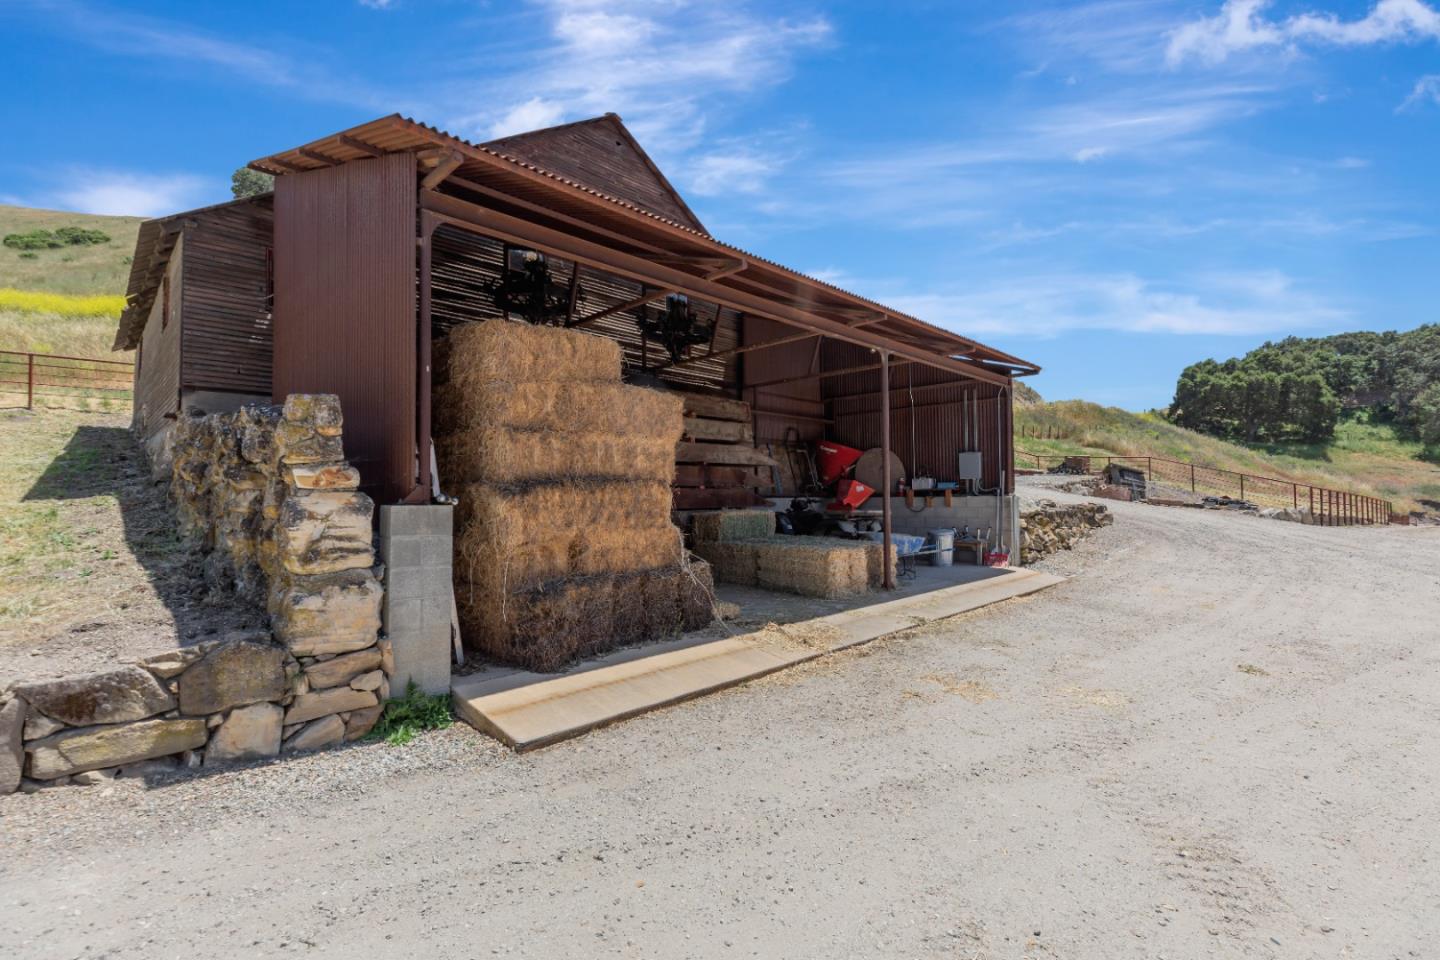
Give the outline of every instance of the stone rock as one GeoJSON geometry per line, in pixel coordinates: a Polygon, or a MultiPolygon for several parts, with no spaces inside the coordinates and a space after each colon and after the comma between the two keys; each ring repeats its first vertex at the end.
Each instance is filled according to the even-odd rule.
{"type": "Polygon", "coordinates": [[[84,772],[74,775],[71,779],[72,783],[86,786],[106,783],[114,779],[117,774],[117,769],[111,768],[84,772]]]}
{"type": "Polygon", "coordinates": [[[287,497],[281,506],[275,527],[276,540],[284,568],[293,574],[318,575],[371,567],[374,562],[372,531],[373,501],[362,492],[315,491],[287,497]]]}
{"type": "Polygon", "coordinates": [[[395,666],[393,656],[393,645],[389,637],[382,637],[376,642],[381,655],[381,668],[388,678],[395,675],[395,666]]]}
{"type": "Polygon", "coordinates": [[[326,436],[313,429],[308,424],[282,421],[275,431],[275,444],[281,463],[288,465],[316,463],[331,463],[343,461],[344,456],[342,440],[339,435],[326,436]]]}
{"type": "Polygon", "coordinates": [[[374,645],[380,625],[380,609],[383,592],[381,584],[365,570],[352,570],[324,577],[287,579],[273,592],[272,623],[277,635],[295,656],[348,653],[374,645]]]}
{"type": "MultiPolygon", "coordinates": [[[[375,670],[381,664],[381,654],[378,648],[371,647],[360,651],[317,662],[306,668],[310,689],[315,690],[352,683],[356,677],[375,670]]],[[[358,689],[375,689],[372,687],[363,687],[358,689]]]]}
{"type": "Polygon", "coordinates": [[[304,724],[295,724],[285,725],[282,730],[282,735],[283,739],[287,739],[304,726],[304,724]]]}
{"type": "Polygon", "coordinates": [[[23,738],[27,741],[40,739],[65,729],[65,725],[59,722],[32,711],[27,716],[25,724],[23,738]]]}
{"type": "Polygon", "coordinates": [[[286,712],[284,719],[285,725],[309,721],[328,714],[333,714],[348,710],[363,709],[375,705],[378,701],[374,692],[355,690],[348,687],[335,687],[298,696],[286,712]]]}
{"type": "Polygon", "coordinates": [[[250,639],[239,639],[218,645],[181,675],[179,701],[181,712],[194,716],[208,715],[235,706],[280,699],[286,692],[285,664],[286,652],[278,644],[250,639]]]}
{"type": "Polygon", "coordinates": [[[290,394],[286,398],[283,408],[282,416],[286,422],[306,424],[316,432],[324,436],[340,436],[343,428],[343,414],[338,395],[332,394],[290,394]]]}
{"type": "Polygon", "coordinates": [[[0,795],[12,793],[20,786],[24,764],[23,732],[26,727],[27,707],[26,701],[18,697],[13,697],[0,706],[0,795]]]}
{"type": "Polygon", "coordinates": [[[190,769],[198,768],[203,765],[205,752],[201,750],[184,750],[178,756],[179,765],[183,768],[190,769]]]}
{"type": "Polygon", "coordinates": [[[360,480],[358,470],[347,464],[301,464],[287,465],[284,470],[285,481],[292,487],[303,490],[353,491],[358,488],[360,480]]]}
{"type": "Polygon", "coordinates": [[[282,735],[283,708],[271,703],[256,703],[234,709],[210,740],[206,753],[211,762],[252,759],[277,756],[282,735]]]}
{"type": "Polygon", "coordinates": [[[207,716],[207,727],[211,729],[218,728],[223,722],[226,716],[221,712],[217,712],[207,716]]]}
{"type": "Polygon", "coordinates": [[[179,764],[176,758],[162,757],[137,762],[126,765],[119,770],[117,775],[122,778],[140,779],[172,773],[176,770],[179,764]]]}
{"type": "Polygon", "coordinates": [[[71,726],[123,723],[143,719],[173,708],[176,701],[151,673],[137,666],[128,666],[113,670],[17,686],[14,692],[29,703],[30,709],[71,726]]]}
{"type": "Polygon", "coordinates": [[[286,752],[314,750],[340,742],[345,737],[346,725],[338,716],[330,715],[307,724],[283,745],[286,752]]]}
{"type": "Polygon", "coordinates": [[[50,780],[84,771],[116,766],[123,766],[204,746],[208,736],[204,718],[172,720],[147,720],[112,726],[90,727],[62,732],[29,744],[27,748],[29,755],[28,775],[34,779],[50,780]]]}
{"type": "Polygon", "coordinates": [[[384,709],[384,704],[378,704],[374,707],[352,711],[346,722],[345,731],[345,740],[350,741],[360,739],[370,732],[380,717],[384,709]]]}
{"type": "Polygon", "coordinates": [[[348,683],[352,689],[363,691],[377,691],[386,682],[384,673],[378,669],[354,678],[348,683]]]}
{"type": "Polygon", "coordinates": [[[391,697],[391,687],[389,679],[387,677],[382,683],[377,692],[378,697],[382,703],[387,702],[391,697]]]}
{"type": "Polygon", "coordinates": [[[170,679],[177,676],[195,662],[204,656],[213,644],[206,644],[182,648],[149,657],[141,661],[141,665],[161,679],[170,679]]]}

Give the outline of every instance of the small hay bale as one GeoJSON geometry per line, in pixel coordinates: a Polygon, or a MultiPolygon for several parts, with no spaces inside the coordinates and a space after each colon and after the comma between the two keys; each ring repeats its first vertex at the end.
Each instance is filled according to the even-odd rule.
{"type": "Polygon", "coordinates": [[[646,639],[658,639],[676,637],[683,630],[683,613],[679,603],[680,597],[678,587],[679,578],[684,575],[677,564],[673,567],[645,575],[643,589],[645,600],[643,627],[646,639]]]}
{"type": "Polygon", "coordinates": [[[729,542],[769,537],[775,534],[776,514],[769,510],[721,510],[712,512],[697,513],[692,516],[692,531],[695,541],[710,541],[729,542]]]}
{"type": "Polygon", "coordinates": [[[744,542],[727,542],[698,540],[692,545],[693,552],[709,563],[714,581],[745,586],[757,586],[756,552],[752,543],[744,542]]]}
{"type": "MultiPolygon", "coordinates": [[[[883,560],[884,555],[883,542],[872,542],[864,546],[866,554],[867,577],[870,588],[877,589],[883,586],[884,573],[883,560]]],[[[892,570],[898,570],[898,548],[893,542],[891,548],[892,570]]]]}
{"type": "Polygon", "coordinates": [[[616,383],[489,382],[481,383],[453,383],[437,387],[433,404],[436,434],[462,433],[487,427],[505,427],[522,430],[549,430],[561,433],[604,433],[679,441],[683,428],[683,400],[677,395],[647,388],[616,383]]]}
{"type": "Polygon", "coordinates": [[[531,431],[492,427],[462,433],[438,436],[435,441],[441,481],[445,485],[473,482],[509,485],[610,479],[670,483],[674,473],[675,443],[669,438],[649,438],[592,432],[563,434],[552,431],[531,431]]]}
{"type": "Polygon", "coordinates": [[[494,381],[517,382],[619,382],[621,378],[621,348],[615,340],[581,331],[496,319],[457,326],[434,346],[433,366],[437,383],[472,385],[494,381]]]}
{"type": "Polygon", "coordinates": [[[829,599],[845,598],[865,593],[869,586],[866,551],[861,544],[820,537],[777,537],[769,540],[750,542],[755,549],[757,584],[764,588],[829,599]]]}

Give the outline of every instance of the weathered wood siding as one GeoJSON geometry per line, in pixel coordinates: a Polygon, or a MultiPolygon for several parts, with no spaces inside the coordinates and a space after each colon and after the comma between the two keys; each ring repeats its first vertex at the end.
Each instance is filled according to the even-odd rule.
{"type": "Polygon", "coordinates": [[[170,289],[169,305],[170,315],[168,323],[164,319],[165,298],[162,291],[156,295],[143,330],[135,374],[133,423],[142,436],[148,438],[167,423],[166,415],[178,412],[180,383],[183,280],[183,265],[187,251],[185,240],[182,236],[177,241],[167,267],[170,289]]]}
{"type": "Polygon", "coordinates": [[[187,389],[222,391],[270,396],[272,386],[272,327],[267,305],[268,271],[267,255],[272,244],[273,216],[268,202],[208,211],[186,222],[183,237],[185,248],[181,386],[187,389]]]}
{"type": "Polygon", "coordinates": [[[291,392],[337,393],[344,411],[346,455],[361,474],[363,487],[382,503],[393,503],[410,494],[416,483],[417,386],[418,380],[416,298],[417,177],[413,154],[401,153],[277,178],[275,192],[273,397],[278,401],[291,392]]]}

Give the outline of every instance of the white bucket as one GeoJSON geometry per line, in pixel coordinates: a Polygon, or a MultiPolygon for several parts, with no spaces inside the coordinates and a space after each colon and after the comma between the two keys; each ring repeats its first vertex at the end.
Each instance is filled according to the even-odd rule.
{"type": "Polygon", "coordinates": [[[943,528],[928,531],[928,537],[933,541],[937,551],[930,556],[932,566],[953,566],[953,550],[956,533],[955,528],[943,528]]]}

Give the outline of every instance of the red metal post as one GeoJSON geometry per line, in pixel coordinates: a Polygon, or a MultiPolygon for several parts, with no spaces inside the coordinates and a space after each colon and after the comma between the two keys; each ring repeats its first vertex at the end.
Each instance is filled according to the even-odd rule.
{"type": "Polygon", "coordinates": [[[1294,508],[1298,510],[1298,484],[1292,484],[1292,499],[1294,508]]]}
{"type": "Polygon", "coordinates": [[[891,496],[893,485],[891,470],[890,417],[890,378],[889,374],[890,354],[881,350],[880,378],[881,382],[882,450],[882,478],[883,584],[886,589],[895,589],[895,583],[892,554],[892,519],[891,496]]]}
{"type": "Polygon", "coordinates": [[[28,369],[27,376],[27,409],[33,409],[33,403],[35,382],[34,363],[35,356],[32,352],[27,355],[27,365],[28,369]]]}

